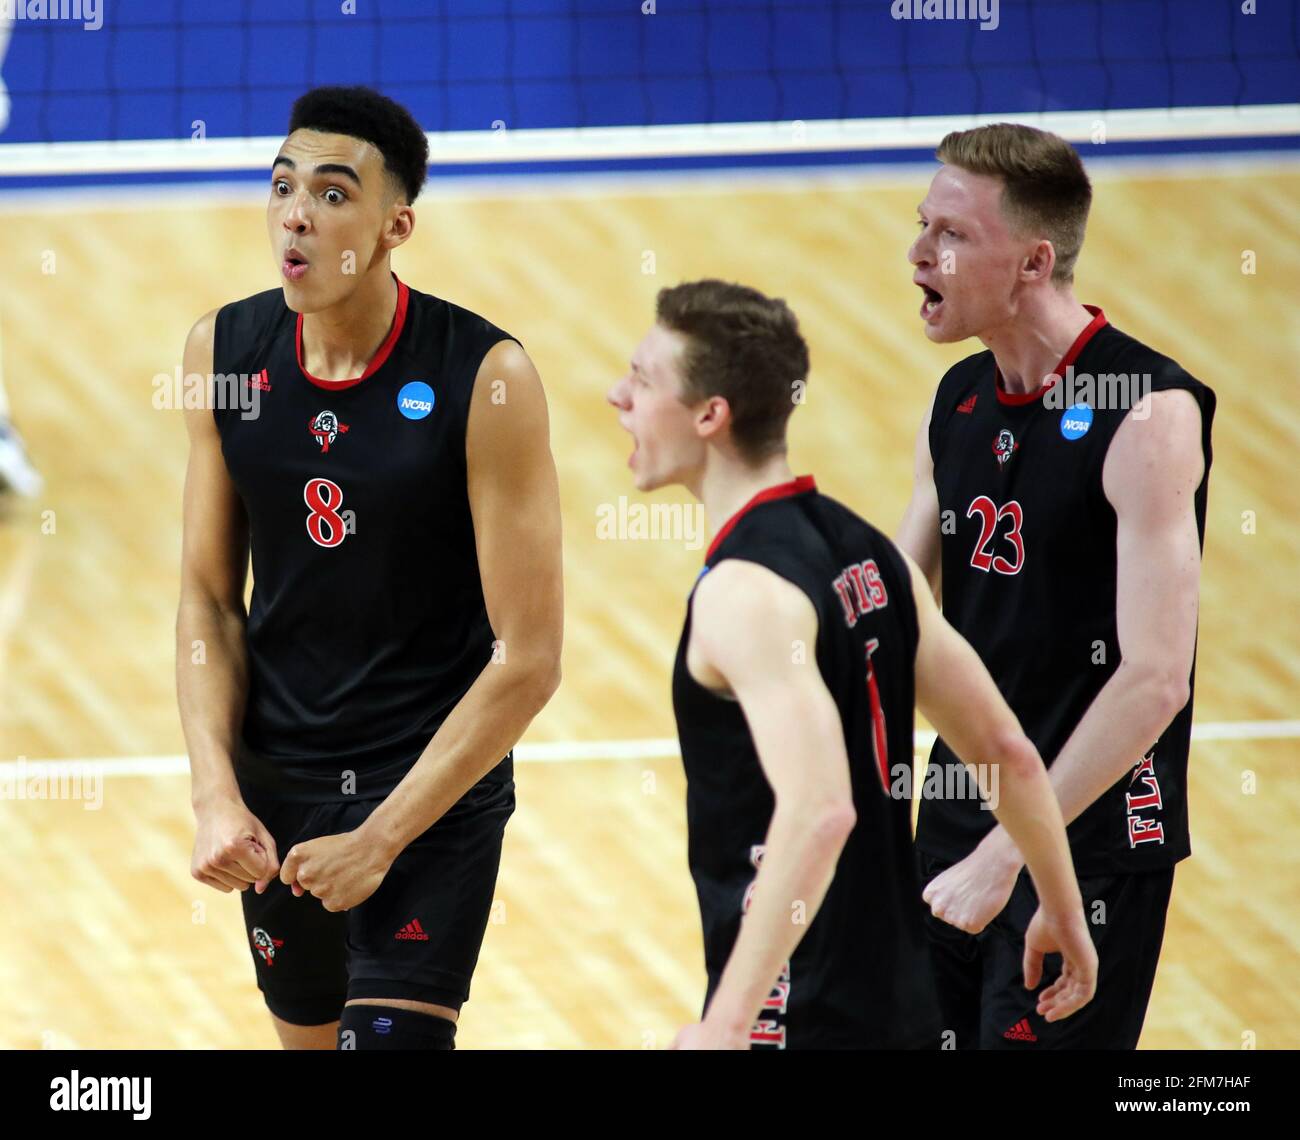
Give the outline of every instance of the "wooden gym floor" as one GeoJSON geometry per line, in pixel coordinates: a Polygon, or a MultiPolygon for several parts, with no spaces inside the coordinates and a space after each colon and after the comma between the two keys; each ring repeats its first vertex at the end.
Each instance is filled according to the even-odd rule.
{"type": "MultiPolygon", "coordinates": [[[[625,464],[629,446],[602,397],[651,319],[658,287],[707,274],[743,281],[790,300],[812,345],[813,380],[792,427],[793,467],[892,533],[909,492],[911,443],[938,376],[973,345],[937,349],[923,337],[905,255],[926,178],[905,171],[882,178],[840,174],[737,183],[726,177],[633,184],[535,182],[526,192],[436,187],[418,205],[418,232],[394,263],[404,281],[485,314],[524,342],[547,383],[565,516],[567,622],[563,687],[526,737],[529,742],[656,741],[673,735],[668,679],[684,601],[703,555],[680,541],[599,541],[596,511],[634,493],[625,464]]],[[[152,202],[87,195],[51,208],[0,201],[0,332],[13,413],[48,484],[39,500],[0,521],[0,759],[174,757],[184,753],[172,681],[185,434],[180,412],[154,410],[152,378],[177,367],[187,328],[204,310],[277,284],[260,205],[162,190],[152,202]]],[[[1300,563],[1293,453],[1300,436],[1293,284],[1300,272],[1300,169],[1101,170],[1077,294],[1211,384],[1219,394],[1201,612],[1196,704],[1198,724],[1295,721],[1300,667],[1294,568],[1300,563]],[[1256,252],[1257,273],[1241,272],[1246,250],[1256,252]]],[[[276,1041],[255,984],[236,897],[206,890],[188,876],[193,830],[186,777],[163,774],[108,776],[97,811],[75,801],[0,801],[9,857],[0,864],[0,1047],[273,1047],[276,1041]]],[[[457,1041],[463,1047],[655,1047],[697,1014],[704,984],[695,897],[687,874],[680,761],[649,744],[630,758],[518,764],[519,809],[508,829],[498,900],[457,1041]]],[[[1294,724],[1271,739],[1242,739],[1240,728],[1194,744],[1190,771],[1194,856],[1180,867],[1143,1047],[1300,1046],[1300,995],[1284,984],[1300,954],[1300,781],[1294,724]]]]}

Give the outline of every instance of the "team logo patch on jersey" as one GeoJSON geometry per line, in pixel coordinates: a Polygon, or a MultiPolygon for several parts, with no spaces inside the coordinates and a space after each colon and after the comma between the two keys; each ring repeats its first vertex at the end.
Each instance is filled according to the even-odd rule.
{"type": "Polygon", "coordinates": [[[1086,404],[1075,404],[1065,411],[1060,422],[1060,430],[1063,437],[1068,440],[1077,440],[1086,434],[1092,425],[1094,413],[1093,409],[1086,404]]]}
{"type": "Polygon", "coordinates": [[[433,390],[427,383],[420,381],[411,381],[402,387],[398,394],[397,405],[402,415],[409,419],[416,420],[424,418],[430,414],[434,407],[435,397],[433,390]]]}
{"type": "Polygon", "coordinates": [[[330,450],[330,446],[340,434],[346,433],[349,429],[348,425],[340,422],[335,414],[328,410],[322,410],[310,421],[309,430],[320,444],[322,453],[326,453],[330,450]]]}
{"type": "Polygon", "coordinates": [[[992,450],[1000,467],[1005,465],[1019,447],[1011,431],[1007,429],[1002,429],[995,438],[992,445],[992,450]]]}
{"type": "Polygon", "coordinates": [[[284,940],[274,938],[262,928],[255,926],[251,932],[251,940],[258,953],[266,963],[268,967],[273,967],[276,950],[284,945],[284,940]]]}

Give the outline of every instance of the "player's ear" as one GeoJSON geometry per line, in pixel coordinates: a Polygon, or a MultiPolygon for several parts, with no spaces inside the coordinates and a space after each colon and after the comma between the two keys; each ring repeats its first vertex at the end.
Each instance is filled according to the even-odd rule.
{"type": "Polygon", "coordinates": [[[415,216],[413,208],[405,200],[404,196],[397,196],[390,207],[382,240],[385,248],[390,250],[405,243],[410,237],[415,225],[415,216]]]}
{"type": "Polygon", "coordinates": [[[702,401],[696,419],[697,433],[703,438],[709,439],[731,422],[731,417],[729,403],[725,397],[714,395],[702,401]]]}
{"type": "Polygon", "coordinates": [[[1037,243],[1022,263],[1021,275],[1025,280],[1050,280],[1053,271],[1055,262],[1055,250],[1050,240],[1044,238],[1037,243]]]}

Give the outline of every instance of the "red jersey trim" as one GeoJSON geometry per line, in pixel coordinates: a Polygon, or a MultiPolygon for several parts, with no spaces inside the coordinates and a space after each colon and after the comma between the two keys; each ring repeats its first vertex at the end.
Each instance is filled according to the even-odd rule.
{"type": "Polygon", "coordinates": [[[713,538],[706,555],[705,562],[711,558],[719,546],[745,514],[760,504],[816,490],[815,480],[812,475],[798,476],[791,481],[766,488],[755,495],[728,519],[713,538]]]}
{"type": "Polygon", "coordinates": [[[1105,314],[1099,307],[1084,305],[1085,310],[1093,314],[1093,319],[1080,333],[1054,370],[1051,378],[1031,392],[1015,394],[1009,393],[1004,388],[1001,375],[995,363],[995,392],[999,403],[1011,406],[1022,406],[1037,400],[1063,376],[1067,368],[1072,365],[1088,342],[1100,329],[1108,323],[1105,314]]]}
{"type": "Polygon", "coordinates": [[[332,380],[316,377],[306,369],[303,354],[303,314],[298,314],[295,337],[297,362],[302,373],[308,380],[317,386],[330,391],[342,390],[353,386],[370,377],[386,362],[404,326],[408,305],[408,288],[393,274],[398,287],[398,294],[394,319],[388,334],[376,353],[359,377],[341,380],[332,380]]]}

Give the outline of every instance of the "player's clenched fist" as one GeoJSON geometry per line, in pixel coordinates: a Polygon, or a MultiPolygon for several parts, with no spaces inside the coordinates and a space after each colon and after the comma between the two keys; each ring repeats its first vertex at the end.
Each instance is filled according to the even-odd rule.
{"type": "Polygon", "coordinates": [[[243,891],[254,882],[259,895],[280,870],[274,840],[260,821],[238,800],[221,800],[197,812],[197,829],[192,861],[191,875],[199,881],[224,892],[235,890],[243,891]]]}
{"type": "Polygon", "coordinates": [[[393,856],[358,828],[352,832],[323,836],[296,844],[288,851],[280,871],[281,881],[292,887],[295,895],[300,897],[304,890],[319,899],[324,909],[331,912],[348,910],[362,903],[376,891],[393,863],[393,856]]]}

